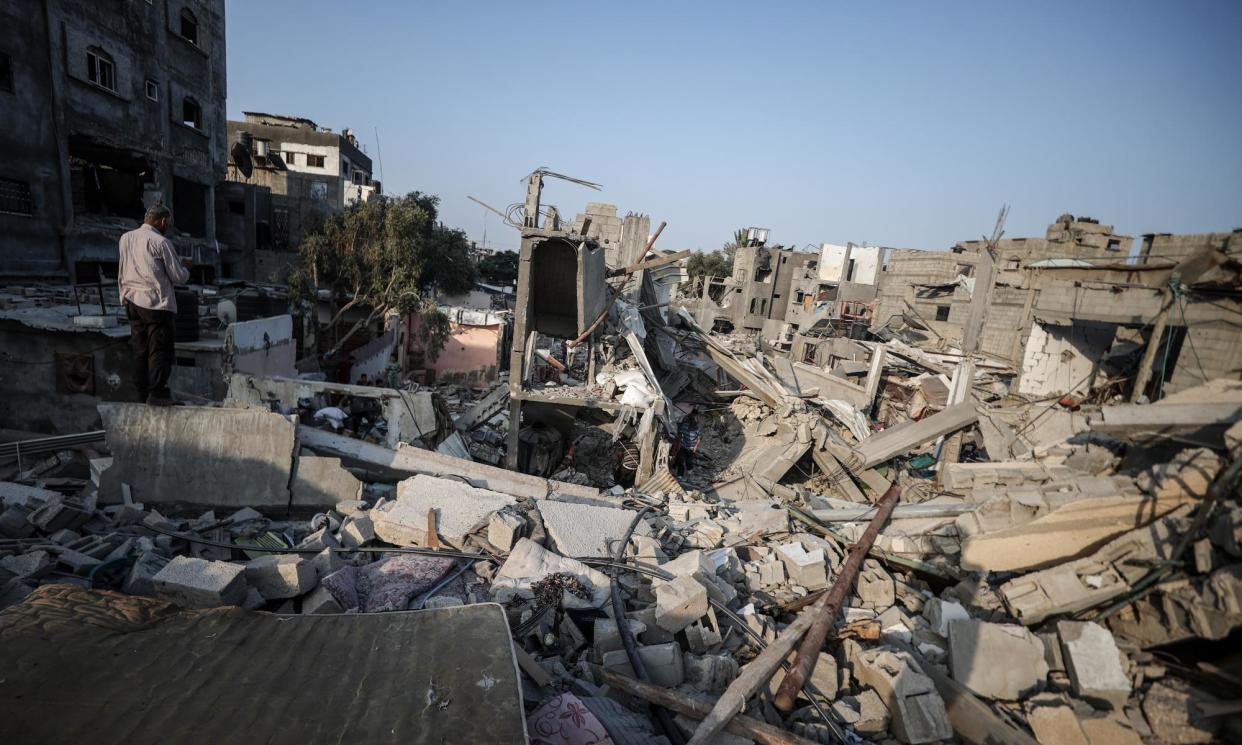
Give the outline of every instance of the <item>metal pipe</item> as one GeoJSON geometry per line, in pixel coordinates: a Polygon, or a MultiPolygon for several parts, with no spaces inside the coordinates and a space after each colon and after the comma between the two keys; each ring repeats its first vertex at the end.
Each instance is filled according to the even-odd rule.
{"type": "Polygon", "coordinates": [[[860,538],[851,548],[833,585],[823,600],[816,604],[820,612],[803,638],[793,665],[783,680],[774,701],[776,708],[788,712],[794,708],[797,696],[804,682],[813,672],[824,641],[846,598],[852,590],[866,558],[880,530],[887,521],[901,493],[901,487],[894,482],[876,506],[876,514],[860,538]]]}

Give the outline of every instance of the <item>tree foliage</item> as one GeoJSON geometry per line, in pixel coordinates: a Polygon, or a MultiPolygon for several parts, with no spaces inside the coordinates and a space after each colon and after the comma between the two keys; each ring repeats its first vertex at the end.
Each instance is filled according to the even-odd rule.
{"type": "Polygon", "coordinates": [[[478,263],[478,271],[481,277],[487,282],[498,285],[515,285],[517,281],[519,255],[513,251],[500,251],[487,256],[478,263]]]}
{"type": "Polygon", "coordinates": [[[696,252],[691,255],[687,263],[687,271],[692,280],[708,277],[726,277],[731,276],[733,267],[733,257],[722,250],[708,252],[696,252]]]}
{"type": "Polygon", "coordinates": [[[334,312],[324,331],[339,331],[348,310],[357,308],[368,312],[343,333],[337,333],[333,352],[340,349],[350,337],[379,317],[434,312],[434,306],[423,291],[434,286],[453,294],[471,289],[476,275],[465,234],[437,222],[438,196],[414,192],[402,197],[383,197],[351,205],[343,212],[327,216],[321,230],[307,236],[300,245],[302,267],[290,283],[291,293],[312,301],[322,289],[328,291],[334,312]]]}

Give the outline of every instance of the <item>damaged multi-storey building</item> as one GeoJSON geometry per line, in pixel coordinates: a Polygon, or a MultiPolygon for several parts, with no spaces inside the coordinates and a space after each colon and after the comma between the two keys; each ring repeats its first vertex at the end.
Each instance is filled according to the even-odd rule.
{"type": "Polygon", "coordinates": [[[243,121],[228,121],[229,159],[226,182],[220,185],[216,206],[224,248],[223,265],[226,275],[233,278],[283,281],[298,262],[297,248],[305,235],[321,224],[327,215],[341,211],[351,204],[367,201],[383,192],[381,183],[372,177],[372,160],[349,128],[337,133],[302,117],[245,112],[243,121]]]}
{"type": "Polygon", "coordinates": [[[9,3],[0,8],[0,146],[6,157],[0,165],[0,247],[6,256],[0,270],[4,277],[97,283],[102,275],[115,276],[118,238],[140,223],[146,207],[160,202],[173,209],[175,243],[182,254],[194,260],[193,277],[209,281],[220,272],[216,230],[215,189],[225,170],[225,41],[223,0],[177,0],[102,4],[80,0],[52,0],[34,5],[9,3]]]}

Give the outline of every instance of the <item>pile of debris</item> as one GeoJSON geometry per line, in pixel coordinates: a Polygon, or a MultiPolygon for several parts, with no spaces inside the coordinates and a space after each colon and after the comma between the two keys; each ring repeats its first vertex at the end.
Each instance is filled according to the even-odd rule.
{"type": "MultiPolygon", "coordinates": [[[[201,512],[176,509],[179,502],[241,503],[225,498],[220,462],[226,448],[249,465],[239,480],[260,481],[259,456],[245,438],[194,443],[207,478],[162,495],[137,431],[174,438],[171,420],[196,418],[228,431],[295,424],[278,414],[249,409],[126,407],[106,414],[112,462],[97,458],[93,481],[61,477],[45,464],[17,475],[30,483],[5,482],[0,493],[0,602],[11,607],[43,585],[68,584],[161,598],[188,609],[232,605],[281,614],[360,614],[499,602],[509,618],[533,742],[561,742],[595,733],[598,741],[706,741],[711,727],[728,729],[720,741],[1031,742],[1197,742],[1238,738],[1236,677],[1206,654],[1194,667],[1156,650],[1187,639],[1221,640],[1242,622],[1242,505],[1238,500],[1242,425],[1233,425],[1214,448],[1185,448],[1170,459],[1131,472],[1110,461],[1101,476],[1094,458],[948,464],[938,495],[916,473],[890,467],[888,500],[852,478],[872,457],[862,448],[839,449],[838,486],[848,480],[860,498],[812,495],[805,487],[771,484],[759,499],[750,490],[612,489],[602,493],[549,480],[537,489],[481,489],[479,470],[361,481],[331,458],[298,454],[289,503],[332,505],[292,519],[285,502],[201,512]],[[840,597],[804,681],[780,668],[834,589],[840,597]],[[311,477],[322,494],[304,498],[298,482],[311,477]],[[794,680],[791,698],[779,695],[787,674],[794,680]],[[892,518],[866,535],[873,517],[892,518]]],[[[808,432],[792,441],[809,446],[844,436],[801,403],[783,408],[740,398],[728,407],[747,441],[744,454],[768,450],[784,425],[808,432]]],[[[740,479],[754,486],[767,462],[758,461],[740,479]]],[[[267,431],[268,452],[294,448],[267,431]]],[[[1125,457],[1140,458],[1144,449],[1132,444],[1125,457]]],[[[290,475],[275,469],[270,484],[290,475]]]]}

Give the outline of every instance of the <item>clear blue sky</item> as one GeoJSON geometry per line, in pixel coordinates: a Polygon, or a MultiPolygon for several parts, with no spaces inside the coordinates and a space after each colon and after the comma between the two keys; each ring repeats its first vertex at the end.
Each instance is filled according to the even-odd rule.
{"type": "Polygon", "coordinates": [[[254,110],[305,116],[334,129],[353,127],[374,159],[378,127],[387,193],[423,190],[442,197],[442,220],[501,248],[517,247],[517,232],[465,198],[470,193],[502,209],[525,195],[521,178],[537,165],[602,183],[601,194],[561,182],[548,185],[544,198],[572,217],[589,201],[604,201],[669,222],[661,247],[715,249],[739,226],[762,225],[783,245],[851,241],[899,247],[940,248],[989,232],[1001,203],[1011,204],[1007,236],[1038,236],[1062,212],[1093,216],[1125,233],[1214,231],[1242,227],[1242,3],[1235,0],[1158,2],[719,2],[531,3],[278,0],[227,0],[229,118],[254,110]]]}

